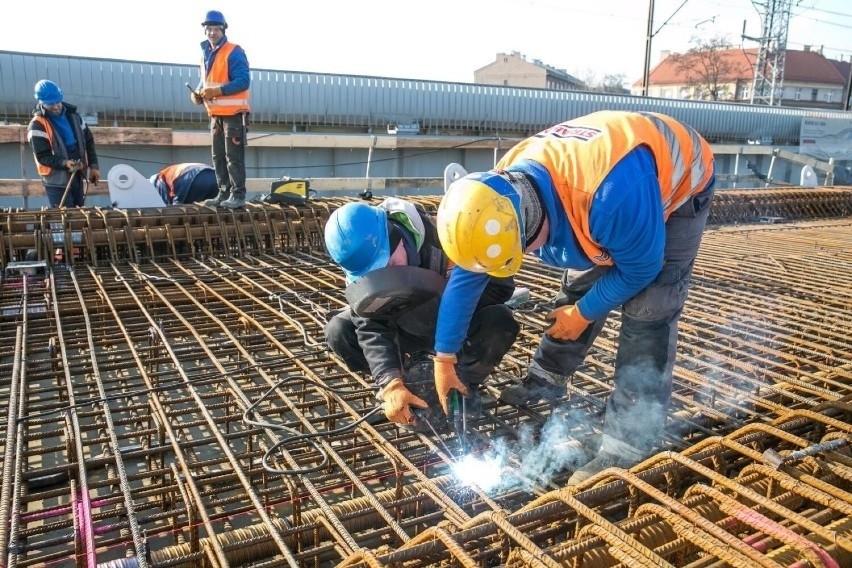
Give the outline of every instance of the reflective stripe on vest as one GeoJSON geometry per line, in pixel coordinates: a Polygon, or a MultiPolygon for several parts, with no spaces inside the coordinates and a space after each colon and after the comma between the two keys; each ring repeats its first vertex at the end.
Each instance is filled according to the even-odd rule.
{"type": "Polygon", "coordinates": [[[612,258],[591,237],[589,213],[595,193],[603,180],[617,163],[629,152],[640,145],[647,146],[655,158],[665,219],[692,196],[705,189],[713,173],[713,156],[709,144],[694,130],[670,117],[654,113],[635,113],[615,111],[600,111],[552,127],[515,145],[497,164],[496,169],[504,169],[521,160],[529,159],[542,164],[548,171],[575,235],[588,258],[598,265],[612,265],[612,258]]]}
{"type": "MultiPolygon", "coordinates": [[[[212,100],[204,100],[209,116],[232,116],[240,112],[250,112],[249,99],[249,89],[229,95],[221,95],[212,100]]],[[[205,64],[202,58],[201,69],[201,75],[206,78],[203,83],[204,87],[220,87],[229,81],[229,56],[237,45],[226,42],[220,46],[211,66],[209,73],[205,72],[205,64]]]]}
{"type": "MultiPolygon", "coordinates": [[[[51,146],[51,150],[55,155],[54,142],[55,136],[54,131],[49,119],[42,116],[35,116],[34,119],[41,124],[44,129],[44,132],[29,130],[27,135],[30,142],[33,136],[46,137],[51,146]]],[[[42,165],[38,160],[34,152],[34,156],[37,173],[43,178],[47,178],[53,170],[53,167],[42,165]]],[[[67,152],[65,152],[66,156],[67,158],[67,152]]]]}

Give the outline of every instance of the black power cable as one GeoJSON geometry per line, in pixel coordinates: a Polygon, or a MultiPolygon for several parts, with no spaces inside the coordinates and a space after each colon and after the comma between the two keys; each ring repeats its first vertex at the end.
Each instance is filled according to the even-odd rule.
{"type": "Polygon", "coordinates": [[[300,433],[289,427],[252,418],[257,411],[257,407],[270,395],[289,382],[300,382],[305,381],[322,390],[336,394],[375,393],[374,389],[357,389],[351,390],[335,389],[303,376],[290,376],[285,377],[269,389],[248,408],[243,412],[243,420],[246,424],[263,428],[268,428],[294,434],[278,441],[265,452],[262,461],[262,466],[268,473],[284,475],[303,475],[319,471],[329,464],[329,455],[316,438],[327,437],[343,433],[353,429],[384,408],[381,403],[351,424],[332,430],[313,433],[300,433]],[[281,469],[273,467],[270,463],[271,455],[280,449],[295,442],[305,440],[322,456],[321,462],[314,466],[292,469],[281,469]]]}

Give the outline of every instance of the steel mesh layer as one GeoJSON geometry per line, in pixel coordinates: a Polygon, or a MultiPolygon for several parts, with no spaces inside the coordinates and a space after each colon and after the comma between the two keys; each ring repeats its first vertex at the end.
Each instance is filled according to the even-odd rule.
{"type": "Polygon", "coordinates": [[[489,381],[485,415],[470,422],[474,454],[487,457],[499,449],[501,484],[489,491],[460,482],[450,464],[460,451],[454,436],[415,433],[390,424],[380,415],[371,379],[350,372],[324,347],[322,329],[331,312],[345,306],[342,275],[323,252],[321,227],[340,199],[303,208],[255,207],[234,214],[193,207],[129,212],[96,209],[6,213],[2,229],[4,273],[0,293],[0,334],[7,348],[0,358],[0,404],[4,418],[0,547],[9,566],[436,566],[780,566],[840,566],[852,564],[852,461],[849,451],[852,374],[852,227],[849,191],[782,190],[789,200],[764,191],[723,193],[714,205],[714,218],[728,224],[707,230],[681,323],[672,407],[660,452],[628,472],[612,469],[576,488],[564,489],[573,459],[594,449],[612,376],[619,322],[614,314],[556,409],[542,403],[525,410],[496,401],[498,389],[523,377],[544,325],[545,305],[558,289],[559,272],[529,259],[517,280],[532,296],[515,314],[523,326],[519,339],[489,381]],[[19,262],[30,248],[45,266],[19,262]],[[809,450],[782,463],[778,460],[798,449],[809,450]]]}

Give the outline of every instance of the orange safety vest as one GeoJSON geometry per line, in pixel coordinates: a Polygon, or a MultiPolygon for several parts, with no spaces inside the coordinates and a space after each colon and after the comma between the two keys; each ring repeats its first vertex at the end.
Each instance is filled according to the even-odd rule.
{"type": "MultiPolygon", "coordinates": [[[[212,100],[205,100],[204,103],[210,117],[219,116],[233,116],[240,112],[250,112],[249,99],[249,89],[229,95],[221,95],[212,100]]],[[[205,70],[205,64],[202,57],[201,74],[205,79],[203,83],[204,87],[213,87],[225,85],[229,80],[229,68],[228,59],[236,44],[226,42],[220,46],[208,74],[205,70]]]]}
{"type": "MultiPolygon", "coordinates": [[[[63,168],[59,168],[55,170],[50,166],[46,166],[40,163],[34,153],[33,155],[37,172],[40,176],[44,183],[52,185],[61,185],[66,184],[70,176],[69,172],[63,168]]],[[[69,158],[62,142],[57,140],[55,132],[49,119],[43,116],[36,115],[32,118],[41,124],[44,130],[50,144],[52,152],[56,155],[57,151],[56,145],[59,145],[60,149],[59,155],[63,158],[69,158]]],[[[83,166],[88,168],[88,157],[85,146],[85,137],[81,135],[81,153],[83,166]]],[[[72,123],[72,128],[75,133],[75,138],[79,135],[78,131],[79,129],[78,125],[72,123]]],[[[27,134],[30,139],[35,134],[31,131],[27,134]]]]}
{"type": "Polygon", "coordinates": [[[617,163],[632,150],[641,145],[648,147],[655,158],[665,220],[691,197],[705,189],[713,174],[713,155],[709,145],[695,130],[667,116],[655,113],[636,113],[616,111],[600,111],[559,124],[521,142],[512,148],[497,164],[496,169],[505,169],[521,160],[529,159],[539,163],[547,169],[578,242],[586,254],[597,265],[613,265],[612,258],[591,237],[589,213],[594,195],[603,180],[617,163]]]}
{"type": "Polygon", "coordinates": [[[173,200],[176,196],[174,185],[175,181],[183,172],[192,167],[200,166],[204,166],[204,164],[198,163],[178,163],[164,168],[159,174],[168,189],[169,197],[173,200]]]}

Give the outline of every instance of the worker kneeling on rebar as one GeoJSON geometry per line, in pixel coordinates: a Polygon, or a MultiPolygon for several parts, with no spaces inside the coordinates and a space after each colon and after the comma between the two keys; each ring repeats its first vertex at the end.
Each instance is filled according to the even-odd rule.
{"type": "MultiPolygon", "coordinates": [[[[350,306],[332,317],[325,328],[326,342],[351,371],[369,373],[381,389],[378,394],[388,420],[429,432],[427,421],[435,428],[446,425],[447,391],[442,396],[436,391],[433,381],[432,346],[434,342],[438,307],[451,268],[447,257],[441,249],[433,220],[425,211],[404,200],[389,197],[376,207],[360,202],[348,203],[333,212],[325,226],[325,245],[332,259],[343,269],[347,281],[346,296],[350,306]]],[[[519,330],[510,308],[503,304],[513,295],[514,282],[512,277],[485,277],[481,297],[471,311],[458,348],[458,375],[452,387],[471,397],[466,404],[467,414],[476,413],[481,406],[477,391],[514,342],[519,330]]]]}
{"type": "Polygon", "coordinates": [[[661,436],[671,395],[678,322],[687,294],[692,270],[707,219],[714,186],[714,159],[708,143],[692,128],[661,114],[601,111],[556,125],[515,145],[491,171],[466,175],[450,184],[437,212],[437,229],[443,249],[455,265],[443,295],[437,323],[435,383],[446,384],[456,373],[452,357],[464,340],[459,331],[467,328],[480,292],[491,277],[510,277],[520,269],[524,252],[534,252],[545,264],[566,269],[559,297],[547,318],[553,324],[545,331],[523,382],[505,388],[499,396],[506,402],[522,406],[544,399],[555,403],[566,394],[567,381],[582,362],[611,310],[621,306],[621,324],[615,364],[614,390],[608,399],[601,446],[595,458],[574,473],[567,483],[576,484],[610,466],[629,468],[648,456],[661,436]]]}

